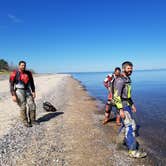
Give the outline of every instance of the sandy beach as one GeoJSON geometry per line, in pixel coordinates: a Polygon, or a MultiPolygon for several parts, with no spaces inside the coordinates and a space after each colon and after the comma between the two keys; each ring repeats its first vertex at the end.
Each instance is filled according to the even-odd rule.
{"type": "Polygon", "coordinates": [[[19,109],[17,105],[12,102],[8,84],[8,80],[5,79],[0,82],[0,158],[0,165],[5,166],[12,165],[33,166],[47,166],[45,165],[53,166],[57,165],[60,166],[64,165],[77,166],[126,166],[135,165],[139,166],[144,165],[149,166],[155,164],[149,158],[141,159],[132,159],[128,157],[127,150],[117,148],[116,139],[118,129],[114,121],[105,126],[102,125],[103,113],[98,102],[89,96],[87,92],[80,83],[69,75],[60,74],[51,75],[45,75],[35,76],[36,91],[37,95],[36,99],[37,109],[37,118],[40,123],[40,126],[34,126],[31,128],[27,128],[22,125],[19,119],[19,109]],[[43,101],[49,101],[56,107],[57,111],[53,113],[45,112],[42,107],[43,101]]]}

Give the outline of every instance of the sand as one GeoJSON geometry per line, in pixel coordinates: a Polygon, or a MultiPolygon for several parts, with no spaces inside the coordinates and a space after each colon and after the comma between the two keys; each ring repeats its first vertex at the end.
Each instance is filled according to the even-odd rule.
{"type": "MultiPolygon", "coordinates": [[[[0,124],[0,136],[4,135],[8,132],[14,122],[18,121],[19,115],[19,108],[16,103],[13,102],[11,96],[9,88],[9,81],[5,79],[6,80],[1,81],[0,84],[0,124]]],[[[63,82],[63,77],[64,79],[65,75],[55,75],[57,76],[50,75],[46,75],[48,76],[35,77],[36,91],[37,98],[36,96],[36,102],[42,98],[43,100],[47,99],[47,95],[53,91],[51,90],[55,88],[53,87],[57,87],[58,89],[58,85],[62,82],[61,81],[63,82]]]]}
{"type": "Polygon", "coordinates": [[[0,82],[1,89],[0,90],[0,97],[1,95],[0,105],[0,165],[22,165],[26,166],[33,165],[43,166],[47,165],[52,166],[56,165],[89,166],[112,166],[120,165],[124,166],[131,165],[153,165],[149,159],[142,159],[138,160],[129,158],[128,155],[127,150],[118,149],[116,142],[118,128],[116,126],[114,121],[105,126],[102,125],[103,113],[98,102],[92,99],[78,81],[74,79],[69,75],[59,74],[54,75],[50,74],[51,75],[41,75],[35,77],[36,91],[37,95],[36,99],[37,109],[37,118],[40,123],[40,126],[34,126],[31,128],[27,128],[22,125],[19,119],[19,109],[17,105],[11,101],[11,96],[9,92],[8,80],[4,80],[0,82]],[[45,112],[42,108],[42,103],[45,101],[49,101],[57,108],[57,112],[53,113],[45,112]]]}

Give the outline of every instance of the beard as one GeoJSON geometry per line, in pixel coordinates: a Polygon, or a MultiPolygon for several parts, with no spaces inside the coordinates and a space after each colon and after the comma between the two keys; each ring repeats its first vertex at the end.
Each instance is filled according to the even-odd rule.
{"type": "Polygon", "coordinates": [[[128,77],[129,76],[132,74],[132,71],[125,71],[125,73],[128,77]]]}

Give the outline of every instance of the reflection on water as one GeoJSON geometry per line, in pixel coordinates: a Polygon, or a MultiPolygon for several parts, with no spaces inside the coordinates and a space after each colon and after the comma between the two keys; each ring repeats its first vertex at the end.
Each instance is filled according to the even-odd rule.
{"type": "MultiPolygon", "coordinates": [[[[141,126],[140,134],[147,146],[152,150],[154,154],[158,155],[163,158],[166,157],[166,142],[165,144],[166,136],[166,71],[137,71],[133,72],[132,76],[133,88],[132,90],[133,94],[133,98],[137,107],[136,119],[137,123],[141,126]]],[[[98,73],[72,73],[73,76],[84,84],[91,95],[105,102],[107,98],[107,91],[103,85],[103,81],[105,77],[108,73],[104,72],[98,73]]]]}

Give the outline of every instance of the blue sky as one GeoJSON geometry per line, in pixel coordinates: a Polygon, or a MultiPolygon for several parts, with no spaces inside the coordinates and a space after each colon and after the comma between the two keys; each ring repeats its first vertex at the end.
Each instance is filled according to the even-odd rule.
{"type": "Polygon", "coordinates": [[[166,0],[79,0],[0,0],[0,58],[6,59],[10,63],[17,64],[19,60],[26,60],[29,68],[33,68],[36,72],[50,72],[93,71],[105,71],[112,70],[115,66],[120,66],[123,61],[128,60],[132,61],[134,63],[135,69],[151,69],[166,68],[166,0]]]}

